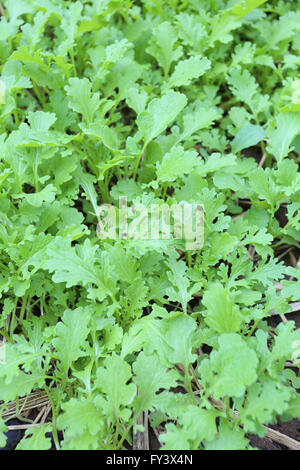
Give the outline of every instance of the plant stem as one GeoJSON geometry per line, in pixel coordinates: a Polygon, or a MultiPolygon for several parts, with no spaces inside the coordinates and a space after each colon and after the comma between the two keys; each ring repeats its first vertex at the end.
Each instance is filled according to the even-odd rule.
{"type": "Polygon", "coordinates": [[[22,305],[20,314],[19,318],[20,324],[23,321],[26,308],[27,304],[28,297],[29,296],[25,295],[22,300],[22,305]]]}
{"type": "Polygon", "coordinates": [[[5,329],[1,329],[0,331],[0,335],[5,338],[8,342],[13,343],[13,342],[9,335],[5,329]]]}
{"type": "Polygon", "coordinates": [[[51,395],[51,394],[50,390],[46,387],[46,392],[48,396],[49,400],[51,404],[52,412],[52,429],[53,439],[55,444],[56,450],[60,450],[60,446],[59,441],[57,429],[57,417],[56,412],[57,414],[56,406],[51,395]]]}
{"type": "Polygon", "coordinates": [[[12,314],[12,315],[10,323],[9,334],[11,338],[12,336],[12,335],[14,332],[15,326],[15,322],[16,312],[18,300],[20,298],[16,297],[14,307],[12,314]]]}
{"type": "Polygon", "coordinates": [[[141,411],[138,411],[132,418],[127,427],[116,449],[117,450],[119,450],[120,449],[128,434],[130,430],[134,425],[141,411]]]}
{"type": "Polygon", "coordinates": [[[45,102],[44,98],[39,90],[38,86],[36,85],[34,81],[32,82],[33,84],[33,89],[36,96],[38,100],[40,105],[44,108],[45,104],[45,102]]]}
{"type": "Polygon", "coordinates": [[[135,180],[137,175],[137,173],[141,159],[143,155],[146,148],[147,144],[145,146],[145,143],[140,154],[137,159],[135,167],[133,174],[133,180],[135,180]]]}

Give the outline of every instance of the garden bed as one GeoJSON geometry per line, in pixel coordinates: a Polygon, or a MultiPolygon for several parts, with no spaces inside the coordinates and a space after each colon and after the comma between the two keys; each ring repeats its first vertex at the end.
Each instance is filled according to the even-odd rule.
{"type": "Polygon", "coordinates": [[[117,1],[6,0],[0,3],[0,448],[32,450],[251,450],[299,450],[300,386],[300,275],[299,271],[300,239],[300,1],[228,0],[117,1]]]}

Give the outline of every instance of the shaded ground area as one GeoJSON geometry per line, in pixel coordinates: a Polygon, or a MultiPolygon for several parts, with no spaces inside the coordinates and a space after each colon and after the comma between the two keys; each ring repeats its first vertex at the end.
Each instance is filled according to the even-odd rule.
{"type": "MultiPolygon", "coordinates": [[[[300,423],[298,419],[294,419],[288,422],[284,422],[278,421],[278,424],[274,425],[270,425],[269,427],[277,431],[298,441],[300,441],[300,423]]],[[[287,447],[271,440],[272,439],[266,438],[260,438],[257,436],[249,436],[252,447],[262,450],[289,450],[287,447]]]]}

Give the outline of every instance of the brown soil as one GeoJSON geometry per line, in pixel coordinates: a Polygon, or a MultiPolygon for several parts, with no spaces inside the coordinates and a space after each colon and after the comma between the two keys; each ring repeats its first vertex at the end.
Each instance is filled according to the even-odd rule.
{"type": "MultiPolygon", "coordinates": [[[[281,433],[294,439],[300,442],[300,423],[298,419],[294,419],[288,422],[281,422],[279,419],[277,425],[270,425],[269,427],[280,432],[281,433]]],[[[258,436],[254,436],[250,435],[252,436],[248,436],[251,442],[251,446],[260,450],[289,450],[287,447],[271,440],[270,438],[259,438],[258,436]]]]}

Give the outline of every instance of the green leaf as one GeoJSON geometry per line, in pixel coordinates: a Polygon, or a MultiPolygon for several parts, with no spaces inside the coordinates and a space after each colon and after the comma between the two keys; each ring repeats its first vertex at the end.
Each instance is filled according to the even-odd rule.
{"type": "Polygon", "coordinates": [[[16,448],[18,450],[49,450],[52,445],[51,438],[44,435],[51,431],[51,424],[39,424],[38,426],[27,429],[25,433],[25,437],[20,441],[16,448]]]}
{"type": "Polygon", "coordinates": [[[98,204],[97,200],[98,200],[97,194],[93,184],[95,179],[93,176],[83,171],[82,170],[81,168],[77,168],[75,172],[74,171],[74,175],[80,186],[84,189],[86,197],[91,203],[95,213],[96,215],[98,212],[98,204]]]}
{"type": "Polygon", "coordinates": [[[220,334],[225,333],[237,332],[239,330],[241,323],[241,315],[238,306],[234,304],[233,299],[229,291],[217,282],[216,284],[211,284],[208,289],[204,294],[202,302],[207,309],[207,312],[205,316],[205,322],[220,334]]]}
{"type": "Polygon", "coordinates": [[[1,416],[0,418],[0,447],[3,448],[6,446],[7,437],[6,437],[4,433],[7,432],[7,426],[1,416]]]}
{"type": "Polygon", "coordinates": [[[131,403],[136,393],[136,388],[133,383],[127,384],[132,375],[130,366],[122,359],[118,356],[114,355],[105,359],[104,366],[97,369],[97,378],[95,384],[103,393],[105,393],[112,412],[117,419],[120,414],[121,406],[125,406],[131,403]]]}
{"type": "Polygon", "coordinates": [[[229,85],[232,92],[236,97],[240,101],[247,103],[250,107],[253,113],[254,112],[253,107],[253,97],[257,91],[258,87],[254,77],[246,70],[242,71],[238,69],[233,69],[230,73],[228,80],[229,85]]]}
{"type": "Polygon", "coordinates": [[[275,157],[275,159],[279,162],[288,155],[291,150],[290,146],[295,137],[299,134],[300,130],[300,113],[290,113],[284,114],[282,113],[277,115],[276,122],[276,129],[269,128],[267,135],[270,140],[270,142],[267,148],[268,152],[275,157]]]}
{"type": "Polygon", "coordinates": [[[80,126],[83,132],[87,135],[92,136],[103,142],[104,145],[111,150],[115,150],[119,148],[120,143],[119,142],[118,134],[116,133],[115,129],[104,125],[100,122],[95,122],[88,127],[81,125],[80,126]]]}
{"type": "Polygon", "coordinates": [[[273,215],[281,198],[281,196],[272,178],[271,180],[270,173],[265,170],[261,168],[257,168],[256,170],[250,173],[249,177],[249,181],[251,189],[257,193],[259,199],[265,199],[269,204],[271,208],[273,215]]]}
{"type": "Polygon", "coordinates": [[[239,19],[246,15],[254,9],[255,9],[267,2],[267,0],[243,0],[241,1],[240,1],[230,9],[230,13],[238,17],[239,19]]]}
{"type": "Polygon", "coordinates": [[[206,106],[197,106],[196,110],[191,112],[186,113],[183,117],[183,130],[178,137],[176,144],[184,140],[188,137],[193,135],[201,129],[205,129],[211,127],[214,121],[221,117],[221,113],[219,109],[214,107],[207,108],[206,106]]]}
{"type": "Polygon", "coordinates": [[[165,21],[153,29],[153,35],[152,42],[147,49],[148,54],[151,54],[157,61],[159,65],[163,68],[165,77],[167,77],[172,63],[177,60],[182,54],[182,50],[181,46],[175,47],[176,42],[178,38],[177,33],[174,27],[167,21],[165,21]]]}
{"type": "Polygon", "coordinates": [[[185,151],[182,146],[178,146],[172,148],[169,152],[165,154],[161,163],[157,163],[157,177],[159,181],[166,182],[171,182],[181,177],[185,174],[190,173],[195,167],[196,169],[198,163],[197,152],[193,150],[185,151]]]}
{"type": "Polygon", "coordinates": [[[170,300],[175,302],[177,301],[181,303],[185,314],[187,309],[187,304],[192,297],[193,293],[197,291],[199,287],[197,284],[191,285],[190,281],[186,275],[187,268],[185,264],[181,261],[177,261],[174,256],[170,256],[168,262],[168,266],[170,269],[167,273],[169,279],[173,287],[167,288],[166,293],[170,300]]]}
{"type": "Polygon", "coordinates": [[[12,380],[8,383],[3,380],[0,384],[0,393],[1,399],[5,402],[13,401],[18,397],[22,397],[26,395],[31,393],[34,389],[42,388],[45,384],[45,374],[42,372],[32,367],[32,370],[30,374],[28,374],[20,370],[17,375],[14,376],[12,380]]]}
{"type": "Polygon", "coordinates": [[[53,282],[65,282],[67,287],[69,287],[80,284],[85,285],[89,283],[97,284],[99,281],[96,268],[95,269],[93,260],[98,247],[92,247],[88,239],[85,241],[84,245],[78,246],[77,249],[70,246],[70,242],[69,240],[57,237],[49,246],[46,251],[47,258],[44,263],[44,268],[54,273],[53,278],[53,282]]]}
{"type": "Polygon", "coordinates": [[[137,115],[143,112],[145,109],[148,98],[147,94],[144,90],[140,90],[140,92],[137,88],[133,87],[128,90],[128,92],[126,100],[129,106],[135,111],[137,115]]]}
{"type": "Polygon", "coordinates": [[[223,334],[218,338],[219,350],[211,352],[210,359],[204,359],[199,367],[199,372],[204,381],[208,383],[210,392],[214,398],[218,399],[226,396],[231,397],[240,397],[245,393],[246,387],[253,384],[257,377],[257,371],[258,359],[256,353],[248,347],[245,341],[236,333],[223,334]]]}
{"type": "Polygon", "coordinates": [[[167,360],[172,364],[182,364],[187,371],[190,365],[194,362],[196,358],[192,351],[195,345],[195,335],[196,325],[194,320],[181,314],[179,316],[172,318],[168,321],[166,323],[165,339],[171,349],[168,354],[167,360]]]}
{"type": "Polygon", "coordinates": [[[48,203],[52,203],[55,199],[55,195],[57,190],[53,184],[48,184],[44,189],[37,193],[25,194],[22,195],[26,200],[29,204],[35,207],[40,207],[45,203],[50,204],[48,203]]]}
{"type": "Polygon", "coordinates": [[[298,395],[297,397],[290,401],[289,406],[285,411],[286,411],[286,413],[294,418],[300,419],[300,396],[298,395]]]}
{"type": "Polygon", "coordinates": [[[35,360],[41,355],[40,352],[36,353],[31,351],[28,354],[28,351],[22,352],[15,344],[9,343],[5,343],[5,350],[1,343],[2,360],[0,364],[0,377],[3,379],[2,382],[7,384],[11,382],[15,376],[24,375],[24,372],[20,370],[20,366],[25,366],[25,370],[30,369],[35,360]],[[6,377],[6,381],[4,380],[6,377]]]}
{"type": "Polygon", "coordinates": [[[168,82],[168,88],[171,88],[190,85],[192,81],[197,79],[203,75],[204,75],[206,71],[210,69],[211,63],[207,58],[201,58],[201,56],[194,56],[190,58],[178,62],[168,82]]]}
{"type": "Polygon", "coordinates": [[[213,440],[217,433],[216,419],[219,413],[216,409],[207,410],[193,405],[189,405],[180,416],[176,426],[172,423],[167,423],[166,428],[167,432],[160,435],[160,439],[164,444],[163,449],[176,450],[180,447],[180,449],[195,450],[199,449],[201,443],[204,439],[213,440]]]}
{"type": "Polygon", "coordinates": [[[91,436],[96,436],[103,424],[103,418],[101,413],[97,408],[90,397],[81,397],[81,399],[72,398],[67,402],[62,405],[63,413],[58,416],[58,423],[59,429],[66,430],[66,442],[71,441],[75,437],[83,436],[87,431],[90,437],[90,442],[92,442],[91,436]]]}
{"type": "Polygon", "coordinates": [[[278,413],[281,414],[287,409],[291,394],[291,390],[286,387],[280,387],[280,384],[274,380],[265,379],[262,383],[257,383],[248,388],[246,405],[240,409],[239,417],[243,425],[244,429],[248,432],[256,433],[261,429],[256,425],[260,423],[268,424],[274,421],[278,413]]]}
{"type": "Polygon", "coordinates": [[[249,147],[254,146],[264,139],[265,134],[263,129],[261,126],[249,124],[241,129],[239,131],[232,142],[232,153],[236,153],[244,149],[249,147]]]}
{"type": "Polygon", "coordinates": [[[70,78],[69,83],[65,88],[67,95],[69,99],[69,105],[71,109],[81,114],[88,125],[92,123],[94,116],[100,104],[100,97],[99,93],[91,93],[91,85],[90,81],[86,78],[81,79],[77,78],[70,78]]]}
{"type": "Polygon", "coordinates": [[[171,371],[167,372],[164,366],[161,365],[157,356],[156,355],[150,356],[146,356],[142,351],[138,357],[134,364],[133,368],[135,375],[134,381],[138,388],[139,396],[135,398],[134,405],[138,413],[144,410],[152,409],[156,393],[161,389],[168,389],[175,386],[177,375],[171,371]]]}
{"type": "Polygon", "coordinates": [[[170,91],[161,98],[154,98],[149,104],[146,111],[142,112],[137,119],[137,123],[143,137],[145,145],[146,145],[165,130],[167,126],[171,124],[172,122],[185,106],[187,102],[185,95],[174,91],[170,91]]]}
{"type": "Polygon", "coordinates": [[[87,311],[81,308],[77,308],[76,310],[65,310],[61,322],[58,323],[56,327],[56,336],[53,340],[53,345],[56,350],[64,372],[67,373],[68,370],[73,362],[83,355],[83,349],[85,346],[85,341],[89,332],[89,326],[90,317],[87,311]]]}
{"type": "Polygon", "coordinates": [[[232,428],[229,423],[228,423],[222,418],[219,429],[219,434],[217,438],[209,442],[207,442],[205,446],[206,450],[246,450],[248,446],[249,441],[245,437],[244,433],[239,427],[232,428]]]}

